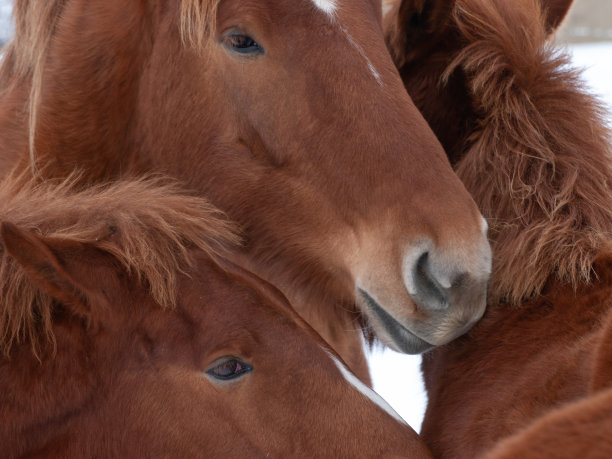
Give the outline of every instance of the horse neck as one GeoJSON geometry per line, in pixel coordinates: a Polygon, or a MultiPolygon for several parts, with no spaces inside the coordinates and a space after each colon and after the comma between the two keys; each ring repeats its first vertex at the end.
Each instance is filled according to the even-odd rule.
{"type": "Polygon", "coordinates": [[[93,66],[85,65],[79,69],[58,69],[59,75],[54,75],[55,70],[50,71],[40,108],[36,132],[35,155],[42,158],[49,156],[52,170],[57,167],[62,175],[70,171],[72,165],[76,165],[87,172],[91,179],[102,179],[115,174],[119,171],[128,167],[133,146],[130,141],[130,127],[137,87],[135,71],[123,59],[112,63],[110,68],[100,71],[93,66]],[[71,88],[67,92],[62,88],[71,88]]]}
{"type": "Polygon", "coordinates": [[[579,75],[568,67],[568,59],[545,43],[546,35],[539,22],[527,26],[525,21],[510,17],[505,21],[511,27],[498,29],[492,21],[464,25],[470,34],[469,42],[451,66],[465,72],[478,126],[469,139],[465,154],[457,166],[457,173],[489,221],[494,257],[489,299],[493,304],[505,299],[515,304],[539,294],[549,279],[557,279],[576,288],[591,279],[594,260],[610,239],[612,228],[612,174],[610,166],[609,133],[605,124],[605,112],[596,100],[584,92],[579,75]],[[505,37],[503,30],[511,31],[512,37],[505,37]],[[529,39],[517,40],[515,36],[525,35],[529,39]],[[490,24],[488,31],[483,24],[490,24]]]}
{"type": "MultiPolygon", "coordinates": [[[[129,167],[135,151],[131,125],[137,96],[139,79],[148,43],[147,36],[134,22],[128,27],[112,27],[102,24],[96,25],[97,30],[85,30],[79,26],[79,12],[74,13],[67,8],[54,36],[50,39],[39,60],[25,78],[4,95],[0,122],[12,135],[3,135],[4,148],[11,153],[6,163],[15,162],[15,156],[19,156],[25,166],[31,157],[48,176],[65,176],[76,168],[87,171],[88,178],[92,180],[105,179],[129,167]]],[[[16,45],[10,52],[21,52],[16,45]]]]}
{"type": "MultiPolygon", "coordinates": [[[[612,309],[608,306],[608,310],[604,313],[606,318],[599,337],[594,353],[594,365],[590,383],[590,390],[597,391],[609,386],[612,381],[612,309]]],[[[610,298],[612,291],[612,250],[610,250],[607,256],[601,257],[598,261],[601,267],[598,271],[601,281],[605,283],[608,287],[607,296],[603,298],[610,298]]]]}
{"type": "Polygon", "coordinates": [[[3,132],[0,136],[0,179],[5,177],[20,159],[23,160],[27,157],[28,147],[28,118],[27,107],[30,89],[30,85],[25,83],[15,85],[4,79],[0,83],[0,132],[3,132]]]}

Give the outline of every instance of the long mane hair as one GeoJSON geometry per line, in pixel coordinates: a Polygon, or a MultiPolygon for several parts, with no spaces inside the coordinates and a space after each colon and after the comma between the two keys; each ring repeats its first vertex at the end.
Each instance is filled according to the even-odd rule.
{"type": "Polygon", "coordinates": [[[611,136],[606,121],[606,110],[586,89],[579,72],[571,68],[568,54],[549,42],[542,12],[538,0],[521,0],[520,5],[502,0],[458,0],[454,12],[454,23],[466,44],[453,59],[443,76],[446,81],[458,66],[464,71],[477,120],[465,154],[455,170],[489,221],[494,257],[489,299],[494,304],[504,301],[516,303],[541,293],[550,279],[576,286],[592,280],[594,259],[603,251],[609,251],[612,232],[612,158],[610,154],[611,136]]]}

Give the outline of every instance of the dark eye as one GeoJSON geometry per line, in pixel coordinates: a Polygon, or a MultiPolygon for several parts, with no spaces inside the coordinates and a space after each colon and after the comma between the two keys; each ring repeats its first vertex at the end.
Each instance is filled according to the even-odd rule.
{"type": "Polygon", "coordinates": [[[238,34],[232,34],[224,36],[223,41],[224,45],[229,48],[233,51],[243,54],[263,54],[264,50],[255,40],[250,37],[246,35],[238,34]]]}
{"type": "Polygon", "coordinates": [[[237,378],[246,373],[252,372],[253,368],[247,364],[234,358],[226,358],[221,361],[205,372],[209,375],[218,380],[229,380],[237,378]]]}

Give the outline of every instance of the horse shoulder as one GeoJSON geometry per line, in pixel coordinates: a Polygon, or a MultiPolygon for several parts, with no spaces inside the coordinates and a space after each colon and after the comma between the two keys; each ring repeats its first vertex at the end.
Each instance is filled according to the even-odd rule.
{"type": "Polygon", "coordinates": [[[568,457],[595,458],[612,457],[612,442],[610,442],[610,432],[612,432],[612,387],[602,392],[579,400],[552,411],[539,419],[520,432],[502,441],[486,454],[483,459],[507,459],[519,457],[523,459],[538,458],[568,457]]]}
{"type": "Polygon", "coordinates": [[[606,315],[603,316],[602,321],[603,325],[599,333],[599,337],[597,345],[594,351],[592,377],[590,387],[591,391],[597,391],[612,386],[612,256],[607,255],[598,261],[599,268],[597,271],[602,287],[600,290],[600,301],[608,306],[606,315]]]}

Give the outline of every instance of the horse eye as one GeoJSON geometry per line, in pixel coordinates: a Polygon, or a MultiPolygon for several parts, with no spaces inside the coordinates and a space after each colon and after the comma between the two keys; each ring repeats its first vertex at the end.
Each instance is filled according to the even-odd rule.
{"type": "Polygon", "coordinates": [[[233,51],[243,54],[263,54],[264,50],[255,40],[250,37],[246,35],[238,34],[228,34],[223,39],[223,43],[233,51]]]}
{"type": "Polygon", "coordinates": [[[251,366],[234,358],[229,358],[223,360],[210,369],[206,371],[207,374],[218,380],[229,380],[237,378],[254,370],[251,366]]]}

